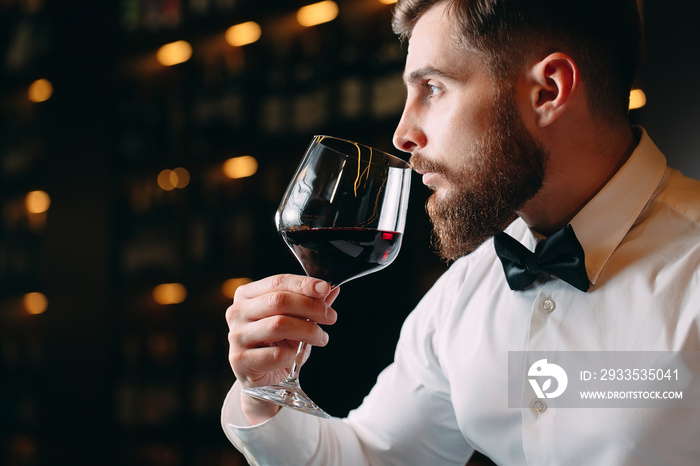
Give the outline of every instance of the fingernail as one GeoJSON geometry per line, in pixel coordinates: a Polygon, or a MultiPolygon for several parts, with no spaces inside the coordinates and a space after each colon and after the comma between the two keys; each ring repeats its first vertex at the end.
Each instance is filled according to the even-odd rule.
{"type": "Polygon", "coordinates": [[[329,291],[329,287],[328,283],[322,281],[318,281],[314,286],[314,290],[318,293],[324,295],[328,293],[329,291]]]}
{"type": "Polygon", "coordinates": [[[322,331],[321,341],[322,339],[322,344],[325,345],[328,343],[329,339],[329,334],[324,331],[323,333],[322,331]]]}

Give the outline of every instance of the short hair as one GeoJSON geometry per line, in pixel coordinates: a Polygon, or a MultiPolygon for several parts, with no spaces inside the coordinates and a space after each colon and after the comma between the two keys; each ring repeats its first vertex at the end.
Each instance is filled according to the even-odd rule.
{"type": "Polygon", "coordinates": [[[640,65],[642,53],[642,28],[636,0],[399,0],[394,10],[393,29],[403,39],[409,38],[417,21],[431,7],[445,1],[456,20],[458,39],[464,46],[481,54],[495,83],[513,82],[521,68],[529,59],[542,58],[553,52],[562,52],[572,57],[577,66],[587,94],[589,107],[594,114],[612,119],[627,118],[630,92],[640,65]]]}

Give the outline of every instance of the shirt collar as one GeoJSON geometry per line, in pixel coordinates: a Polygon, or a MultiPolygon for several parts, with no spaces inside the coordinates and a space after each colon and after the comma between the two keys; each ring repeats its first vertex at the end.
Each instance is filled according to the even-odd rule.
{"type": "Polygon", "coordinates": [[[651,199],[665,172],[666,166],[666,159],[644,130],[640,128],[642,132],[639,144],[626,162],[604,187],[588,202],[570,222],[585,252],[586,269],[591,283],[595,284],[604,266],[614,251],[636,221],[645,206],[651,199]]]}

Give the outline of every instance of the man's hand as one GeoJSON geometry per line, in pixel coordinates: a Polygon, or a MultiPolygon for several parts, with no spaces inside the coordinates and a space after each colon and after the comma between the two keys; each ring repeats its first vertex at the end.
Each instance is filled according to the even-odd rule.
{"type": "MultiPolygon", "coordinates": [[[[229,362],[237,379],[243,388],[276,384],[283,380],[289,373],[298,345],[302,341],[314,346],[326,346],[329,336],[318,324],[330,325],[336,321],[337,314],[330,306],[339,294],[339,287],[332,290],[328,283],[318,279],[296,275],[278,275],[241,286],[236,291],[233,304],[227,309],[226,318],[229,328],[229,362]]],[[[242,395],[241,402],[244,415],[252,425],[265,421],[279,411],[279,406],[242,395]]]]}

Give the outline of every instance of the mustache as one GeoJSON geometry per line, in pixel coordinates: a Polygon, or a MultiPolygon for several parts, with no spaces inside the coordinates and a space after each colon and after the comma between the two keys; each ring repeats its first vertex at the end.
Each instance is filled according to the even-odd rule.
{"type": "Polygon", "coordinates": [[[449,172],[443,165],[427,158],[418,153],[415,153],[410,156],[409,163],[414,171],[418,171],[431,172],[443,175],[449,172]]]}

